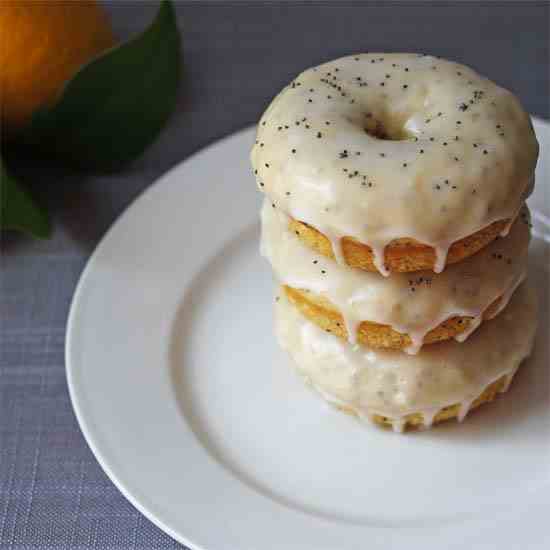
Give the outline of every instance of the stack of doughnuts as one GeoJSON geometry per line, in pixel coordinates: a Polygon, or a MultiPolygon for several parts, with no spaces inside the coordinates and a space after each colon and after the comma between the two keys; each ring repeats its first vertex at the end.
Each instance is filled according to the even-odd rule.
{"type": "Polygon", "coordinates": [[[530,119],[512,94],[463,65],[421,54],[365,54],[342,58],[304,71],[278,94],[260,120],[251,158],[258,187],[266,195],[262,211],[262,252],[272,265],[278,284],[276,303],[276,330],[280,344],[291,354],[299,374],[328,401],[351,415],[401,431],[409,427],[428,427],[446,418],[464,419],[469,411],[507,389],[520,363],[531,353],[536,327],[536,303],[525,281],[530,230],[529,212],[524,203],[533,186],[538,147],[530,119]]]}

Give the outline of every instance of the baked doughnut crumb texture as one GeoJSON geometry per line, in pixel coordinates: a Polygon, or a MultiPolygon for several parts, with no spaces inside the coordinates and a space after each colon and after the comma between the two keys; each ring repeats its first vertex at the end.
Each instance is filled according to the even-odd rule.
{"type": "MultiPolygon", "coordinates": [[[[373,414],[370,420],[375,424],[382,427],[392,429],[399,432],[407,430],[422,430],[445,421],[455,419],[462,421],[461,412],[461,404],[456,404],[441,408],[432,419],[431,414],[414,413],[409,414],[402,418],[397,420],[386,417],[381,415],[373,414]]],[[[467,412],[469,413],[483,404],[489,403],[495,399],[499,393],[503,393],[507,391],[513,379],[514,373],[508,376],[504,376],[489,385],[471,404],[467,412]]],[[[339,405],[335,405],[338,409],[347,414],[357,417],[357,413],[352,409],[339,405]]]]}
{"type": "MultiPolygon", "coordinates": [[[[408,238],[400,238],[390,242],[384,247],[383,258],[384,267],[388,273],[395,272],[405,273],[426,270],[433,270],[437,260],[434,248],[408,238]]],[[[461,261],[471,256],[493,241],[506,230],[509,224],[509,220],[499,220],[469,236],[452,243],[447,254],[445,267],[461,261]]],[[[342,262],[350,266],[372,272],[377,272],[374,253],[368,245],[362,243],[351,237],[343,237],[340,242],[341,256],[342,262]]],[[[303,222],[289,219],[289,228],[297,235],[304,244],[328,258],[335,259],[332,243],[324,234],[303,222]]]]}
{"type": "MultiPolygon", "coordinates": [[[[345,340],[349,339],[344,319],[340,313],[334,310],[333,306],[320,296],[311,296],[303,291],[283,285],[282,290],[288,299],[298,310],[302,315],[327,332],[345,340]]],[[[376,348],[386,348],[400,350],[410,349],[412,344],[410,336],[396,331],[391,326],[366,321],[362,321],[357,328],[356,341],[361,344],[376,348]]],[[[471,328],[473,318],[456,316],[446,320],[430,331],[423,338],[423,345],[435,343],[458,337],[462,333],[471,328]]],[[[500,309],[501,297],[494,301],[481,316],[483,320],[495,316],[500,309]]]]}

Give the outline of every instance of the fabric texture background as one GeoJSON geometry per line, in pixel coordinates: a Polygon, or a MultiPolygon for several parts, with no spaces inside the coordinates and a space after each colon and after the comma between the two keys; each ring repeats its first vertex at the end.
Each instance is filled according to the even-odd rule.
{"type": "MultiPolygon", "coordinates": [[[[175,2],[183,41],[184,76],[177,110],[157,141],[144,156],[121,173],[97,177],[78,178],[33,165],[24,157],[15,158],[15,167],[55,216],[56,230],[51,241],[39,242],[8,233],[2,239],[0,294],[0,549],[161,549],[182,548],[137,512],[108,480],[85,443],[71,408],[64,373],[64,342],[66,322],[72,294],[88,256],[110,225],[132,200],[164,172],[210,142],[256,121],[273,95],[302,69],[335,57],[361,51],[420,51],[465,62],[516,93],[531,113],[549,119],[549,3],[524,1],[446,2],[175,2]]],[[[106,1],[118,37],[124,40],[145,27],[155,14],[156,2],[106,1]]]]}

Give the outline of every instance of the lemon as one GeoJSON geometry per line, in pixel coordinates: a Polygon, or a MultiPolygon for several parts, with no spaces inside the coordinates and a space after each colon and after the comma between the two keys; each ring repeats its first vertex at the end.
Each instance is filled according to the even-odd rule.
{"type": "Polygon", "coordinates": [[[0,121],[3,131],[10,133],[23,127],[38,108],[52,104],[59,96],[65,84],[81,66],[115,43],[112,30],[106,14],[94,0],[0,0],[0,121]]]}

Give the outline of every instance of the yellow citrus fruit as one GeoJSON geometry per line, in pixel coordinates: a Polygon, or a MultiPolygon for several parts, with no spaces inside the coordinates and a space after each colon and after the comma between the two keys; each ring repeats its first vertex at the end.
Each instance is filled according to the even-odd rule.
{"type": "Polygon", "coordinates": [[[113,32],[106,14],[94,0],[0,0],[0,115],[3,130],[14,131],[25,125],[37,108],[52,104],[58,97],[65,84],[81,66],[114,44],[113,32]]]}

